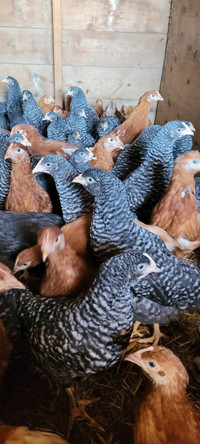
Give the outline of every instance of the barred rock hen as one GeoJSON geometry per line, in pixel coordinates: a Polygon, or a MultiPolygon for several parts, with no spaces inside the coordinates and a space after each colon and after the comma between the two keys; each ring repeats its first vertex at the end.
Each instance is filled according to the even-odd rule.
{"type": "Polygon", "coordinates": [[[151,305],[152,301],[162,305],[155,313],[155,317],[153,323],[166,323],[178,317],[180,310],[189,309],[200,309],[199,281],[200,273],[196,268],[185,262],[180,260],[168,252],[164,244],[157,235],[147,231],[135,224],[132,219],[133,215],[129,208],[125,188],[122,182],[111,173],[93,168],[84,172],[75,178],[73,182],[81,183],[94,197],[94,205],[93,218],[90,231],[90,240],[93,251],[98,260],[103,260],[112,255],[125,251],[131,247],[138,252],[144,251],[150,254],[160,269],[160,273],[155,278],[153,275],[141,283],[140,290],[134,285],[134,294],[140,304],[140,297],[147,298],[141,302],[141,312],[138,321],[147,323],[148,316],[151,312],[151,305]],[[167,315],[164,309],[168,310],[167,315]]]}
{"type": "Polygon", "coordinates": [[[47,155],[39,161],[39,162],[33,170],[33,174],[42,172],[48,174],[49,174],[53,177],[58,193],[62,211],[63,217],[65,222],[69,222],[79,217],[92,211],[93,201],[89,194],[80,186],[72,183],[72,179],[77,175],[77,172],[67,160],[60,156],[56,155],[47,155]]]}
{"type": "Polygon", "coordinates": [[[49,94],[45,95],[43,95],[40,99],[38,105],[43,112],[45,114],[52,111],[55,106],[55,99],[49,94]]]}
{"type": "Polygon", "coordinates": [[[120,125],[121,122],[120,119],[114,116],[106,116],[101,118],[97,126],[96,130],[99,138],[112,132],[116,127],[120,125]]]}
{"type": "Polygon", "coordinates": [[[62,226],[64,223],[63,219],[57,215],[53,214],[37,213],[20,213],[4,211],[0,211],[0,261],[13,268],[17,254],[24,249],[32,246],[37,243],[37,234],[40,229],[48,225],[57,225],[62,226]]]}
{"type": "Polygon", "coordinates": [[[67,129],[67,138],[68,142],[76,144],[80,147],[92,147],[94,146],[96,142],[96,138],[94,138],[92,134],[89,133],[87,126],[87,122],[85,117],[81,115],[77,120],[75,126],[71,129],[67,129]]]}
{"type": "Polygon", "coordinates": [[[81,116],[79,115],[84,113],[87,125],[88,132],[94,135],[96,126],[99,122],[99,118],[97,114],[93,108],[88,103],[84,93],[81,88],[73,86],[69,87],[71,88],[66,88],[66,95],[71,97],[70,108],[70,113],[68,119],[68,128],[73,130],[76,124],[77,119],[81,116]]]}
{"type": "MultiPolygon", "coordinates": [[[[11,159],[12,164],[9,193],[6,198],[5,205],[5,209],[9,211],[34,212],[43,212],[52,213],[52,203],[49,196],[45,190],[38,184],[36,179],[32,172],[30,160],[28,152],[15,143],[11,143],[8,148],[4,159],[11,159]]],[[[21,134],[10,136],[13,138],[20,138],[21,134]]]]}
{"type": "Polygon", "coordinates": [[[152,102],[153,103],[160,100],[164,100],[158,91],[151,90],[147,92],[141,97],[137,106],[133,110],[129,117],[120,125],[116,128],[110,133],[110,137],[117,135],[124,144],[128,144],[132,142],[145,128],[149,126],[149,113],[152,102]]]}
{"type": "Polygon", "coordinates": [[[18,124],[26,122],[25,121],[25,119],[23,115],[22,100],[22,95],[20,87],[18,81],[14,78],[10,76],[5,77],[2,81],[8,84],[9,88],[8,92],[7,105],[7,112],[10,123],[10,127],[12,130],[12,127],[18,124]]]}
{"type": "Polygon", "coordinates": [[[11,134],[19,133],[24,134],[27,138],[31,145],[28,148],[29,154],[33,156],[44,156],[48,154],[58,154],[63,156],[69,159],[72,151],[78,148],[78,146],[68,142],[56,141],[49,140],[40,135],[35,127],[27,124],[17,125],[12,129],[11,134]]]}
{"type": "Polygon", "coordinates": [[[98,269],[91,260],[78,254],[66,241],[65,233],[58,226],[50,226],[42,229],[38,234],[38,244],[41,249],[42,258],[46,265],[46,269],[45,274],[42,279],[40,290],[40,294],[47,297],[62,296],[74,296],[83,291],[87,291],[93,281],[98,269]]]}
{"type": "Polygon", "coordinates": [[[164,125],[151,140],[151,145],[144,161],[139,168],[124,180],[126,190],[130,207],[132,211],[136,213],[139,219],[147,223],[153,208],[165,192],[169,183],[171,176],[174,162],[173,151],[174,142],[188,134],[193,135],[193,131],[184,122],[176,121],[172,121],[164,125]]]}
{"type": "Polygon", "coordinates": [[[97,160],[93,152],[88,148],[80,148],[76,150],[72,154],[69,161],[70,163],[77,172],[80,173],[84,171],[89,168],[89,163],[93,160],[97,160]]]}
{"type": "Polygon", "coordinates": [[[12,136],[7,135],[7,134],[2,131],[0,131],[0,179],[1,177],[0,184],[0,210],[4,209],[5,200],[7,195],[9,191],[10,183],[10,175],[11,171],[10,162],[4,159],[8,144],[13,143],[19,143],[22,145],[27,145],[27,140],[24,136],[20,134],[16,134],[12,136]]]}
{"type": "Polygon", "coordinates": [[[88,376],[113,365],[119,360],[126,342],[126,337],[130,332],[135,316],[137,320],[137,304],[135,304],[131,289],[134,288],[136,281],[141,286],[142,278],[146,279],[146,274],[157,271],[156,264],[142,254],[136,255],[131,251],[111,259],[100,267],[99,273],[88,293],[83,297],[72,299],[63,297],[57,298],[43,298],[33,295],[28,291],[11,290],[0,295],[1,318],[7,329],[12,313],[21,326],[25,338],[41,367],[49,373],[50,377],[60,385],[69,386],[79,379],[88,376]]]}
{"type": "Polygon", "coordinates": [[[195,194],[199,209],[200,212],[200,178],[198,177],[196,178],[195,179],[195,194]]]}
{"type": "Polygon", "coordinates": [[[48,112],[43,119],[44,120],[45,120],[50,123],[49,124],[47,128],[47,135],[48,139],[55,140],[66,141],[67,139],[67,134],[66,123],[65,121],[59,113],[53,112],[48,112]]]}
{"type": "Polygon", "coordinates": [[[153,382],[150,390],[139,406],[134,427],[134,444],[151,444],[178,443],[182,444],[187,443],[199,444],[200,426],[200,413],[198,408],[193,405],[187,397],[186,390],[189,380],[188,373],[180,360],[171,350],[164,347],[158,346],[152,347],[152,346],[128,355],[125,359],[138,365],[147,375],[153,382]]]}
{"type": "Polygon", "coordinates": [[[151,219],[152,224],[156,225],[166,230],[174,239],[179,240],[179,238],[183,238],[187,241],[197,241],[200,237],[199,208],[195,196],[195,188],[194,175],[200,171],[200,153],[197,151],[191,151],[178,157],[174,165],[173,172],[167,191],[155,207],[152,214],[151,219]]]}
{"type": "Polygon", "coordinates": [[[35,100],[31,92],[27,90],[24,90],[22,96],[23,115],[26,123],[35,127],[41,135],[46,135],[46,122],[43,121],[44,115],[43,111],[40,109],[35,100]]]}

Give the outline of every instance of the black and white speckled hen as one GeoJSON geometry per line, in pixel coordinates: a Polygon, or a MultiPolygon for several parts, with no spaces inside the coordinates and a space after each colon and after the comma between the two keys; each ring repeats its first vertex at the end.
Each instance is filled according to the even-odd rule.
{"type": "Polygon", "coordinates": [[[94,135],[95,133],[96,126],[97,126],[99,122],[99,118],[96,112],[95,111],[88,103],[84,93],[81,88],[73,86],[70,86],[72,87],[66,89],[66,95],[71,97],[70,108],[70,113],[67,121],[68,123],[68,128],[72,130],[73,130],[75,124],[77,119],[82,116],[85,116],[85,120],[86,118],[88,132],[94,135]]]}
{"type": "Polygon", "coordinates": [[[49,124],[47,128],[47,135],[48,139],[66,141],[67,139],[67,132],[66,123],[65,119],[62,118],[61,114],[54,112],[48,112],[43,119],[44,120],[45,120],[50,123],[49,124]]]}
{"type": "Polygon", "coordinates": [[[141,278],[145,278],[147,274],[157,270],[156,264],[142,254],[136,255],[131,251],[112,258],[100,267],[99,273],[88,293],[73,300],[64,297],[60,297],[55,299],[49,298],[44,299],[39,296],[34,296],[27,290],[12,290],[0,295],[1,318],[6,327],[8,323],[7,319],[11,312],[15,312],[15,317],[21,325],[22,331],[40,366],[49,373],[51,378],[61,385],[69,386],[77,380],[88,376],[111,366],[118,361],[127,342],[135,317],[137,309],[131,289],[137,281],[139,286],[142,281],[141,278]]]}
{"type": "Polygon", "coordinates": [[[77,172],[80,173],[84,171],[89,168],[89,163],[93,160],[97,160],[97,159],[93,153],[89,148],[78,148],[80,149],[75,150],[71,156],[69,161],[70,163],[77,172]]]}
{"type": "Polygon", "coordinates": [[[44,136],[46,136],[46,121],[43,120],[44,116],[44,114],[37,104],[31,92],[27,90],[24,90],[22,94],[22,100],[23,114],[25,121],[25,123],[34,126],[38,131],[38,132],[44,136]]]}
{"type": "MultiPolygon", "coordinates": [[[[110,256],[127,250],[132,247],[134,251],[149,253],[160,269],[159,275],[149,277],[141,282],[140,288],[134,287],[134,293],[138,298],[143,297],[152,301],[162,304],[164,307],[156,312],[154,322],[162,323],[169,322],[170,318],[168,313],[166,320],[162,309],[166,306],[171,306],[171,311],[170,316],[176,317],[181,309],[189,308],[190,306],[198,308],[200,303],[199,284],[200,272],[188,263],[177,258],[169,253],[164,244],[158,236],[139,227],[133,222],[133,215],[129,208],[125,188],[123,183],[111,173],[93,168],[84,172],[73,180],[81,184],[94,196],[94,205],[93,218],[90,231],[90,236],[91,246],[96,257],[100,260],[104,260],[110,256]]],[[[148,304],[142,304],[144,309],[143,314],[143,322],[149,308],[148,304]]],[[[137,319],[140,322],[142,317],[137,319]]]]}
{"type": "Polygon", "coordinates": [[[10,76],[7,76],[6,78],[1,81],[4,82],[9,86],[7,102],[7,112],[10,123],[10,127],[12,130],[12,127],[16,125],[21,123],[25,123],[25,120],[23,115],[22,102],[22,95],[20,87],[18,81],[14,78],[10,76]]]}
{"type": "Polygon", "coordinates": [[[95,145],[96,141],[92,134],[89,133],[87,126],[87,122],[85,117],[81,116],[77,120],[73,130],[68,130],[67,133],[67,138],[68,142],[72,143],[84,148],[88,147],[92,147],[95,145]]]}
{"type": "Polygon", "coordinates": [[[91,212],[93,205],[93,200],[87,191],[85,190],[79,185],[72,183],[72,181],[77,174],[77,171],[73,167],[66,159],[61,156],[57,155],[47,155],[39,161],[39,162],[33,170],[33,174],[42,172],[48,174],[49,174],[53,177],[58,193],[62,211],[63,218],[66,223],[70,222],[78,217],[82,216],[91,212]]]}
{"type": "Polygon", "coordinates": [[[121,124],[121,122],[119,118],[115,116],[105,116],[101,118],[96,128],[97,134],[99,138],[104,136],[108,134],[114,130],[117,126],[121,124]]]}
{"type": "Polygon", "coordinates": [[[153,208],[165,192],[168,186],[171,176],[174,162],[173,147],[175,141],[187,135],[193,135],[192,129],[183,122],[179,121],[172,121],[164,125],[151,140],[151,144],[146,157],[141,166],[124,180],[124,184],[126,189],[129,205],[131,209],[137,216],[141,220],[147,223],[149,222],[149,218],[153,208]]]}

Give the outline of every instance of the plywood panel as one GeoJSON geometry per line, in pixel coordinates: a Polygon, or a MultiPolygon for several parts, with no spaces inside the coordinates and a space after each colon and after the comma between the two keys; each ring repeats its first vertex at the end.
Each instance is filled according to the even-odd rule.
{"type": "Polygon", "coordinates": [[[0,39],[1,43],[0,48],[0,63],[16,63],[16,59],[18,63],[31,64],[53,64],[52,32],[53,31],[46,29],[39,29],[17,28],[0,28],[0,39]]]}
{"type": "Polygon", "coordinates": [[[196,129],[195,135],[194,139],[196,143],[200,144],[200,102],[199,98],[200,84],[200,17],[199,0],[183,0],[180,2],[172,0],[172,7],[168,41],[162,81],[161,86],[161,93],[167,98],[162,107],[159,103],[156,119],[156,122],[162,124],[169,120],[178,119],[191,121],[196,129]]]}
{"type": "Polygon", "coordinates": [[[70,84],[72,85],[81,87],[86,93],[88,97],[104,98],[116,100],[116,99],[131,100],[135,99],[136,100],[145,92],[151,89],[158,89],[160,84],[161,69],[118,68],[96,67],[74,66],[68,66],[66,64],[63,68],[63,87],[70,84]]]}
{"type": "Polygon", "coordinates": [[[36,2],[28,0],[7,0],[5,1],[1,1],[0,26],[15,27],[26,27],[30,28],[34,27],[39,28],[52,28],[51,9],[51,0],[37,0],[36,2]]]}
{"type": "Polygon", "coordinates": [[[113,1],[105,0],[75,0],[62,0],[62,27],[66,29],[83,30],[109,31],[128,32],[152,32],[163,33],[167,32],[168,20],[170,5],[170,0],[111,0],[113,1]]]}
{"type": "Polygon", "coordinates": [[[83,31],[71,31],[63,30],[62,34],[63,50],[63,64],[74,65],[104,66],[121,67],[138,67],[161,68],[163,64],[163,60],[165,48],[166,38],[165,34],[129,33],[105,32],[83,31]]]}
{"type": "MultiPolygon", "coordinates": [[[[20,86],[22,90],[29,89],[37,100],[43,95],[47,93],[54,95],[53,74],[53,66],[51,65],[42,66],[38,65],[30,65],[26,66],[21,64],[1,64],[1,79],[5,78],[8,75],[14,76],[19,82],[20,86]]],[[[0,82],[0,101],[6,100],[8,88],[5,83],[0,82]]]]}

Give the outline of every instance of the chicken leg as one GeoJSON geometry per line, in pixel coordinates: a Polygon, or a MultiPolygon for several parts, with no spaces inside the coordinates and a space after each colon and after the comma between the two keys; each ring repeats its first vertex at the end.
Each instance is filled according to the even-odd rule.
{"type": "Polygon", "coordinates": [[[158,344],[161,337],[168,337],[165,334],[161,333],[159,324],[158,323],[154,323],[156,324],[153,324],[153,335],[151,337],[143,338],[138,340],[139,343],[153,343],[151,344],[156,345],[158,344]]]}

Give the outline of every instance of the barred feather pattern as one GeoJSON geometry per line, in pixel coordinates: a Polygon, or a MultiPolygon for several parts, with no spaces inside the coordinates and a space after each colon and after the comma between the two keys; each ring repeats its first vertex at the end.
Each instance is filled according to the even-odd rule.
{"type": "Polygon", "coordinates": [[[42,120],[44,118],[44,114],[37,104],[31,92],[29,91],[25,91],[28,97],[28,100],[23,100],[23,114],[25,119],[25,123],[26,123],[35,127],[41,135],[46,135],[46,122],[42,120]]]}
{"type": "Polygon", "coordinates": [[[66,223],[70,222],[75,219],[91,212],[93,207],[93,200],[87,191],[81,186],[77,184],[72,183],[73,178],[77,176],[77,172],[68,161],[61,156],[57,155],[46,155],[42,160],[41,165],[45,168],[45,172],[53,177],[58,193],[62,211],[63,217],[66,223]]]}
{"type": "Polygon", "coordinates": [[[75,87],[71,87],[72,92],[75,93],[71,98],[70,107],[70,113],[67,122],[68,126],[68,130],[73,130],[76,126],[76,120],[80,117],[80,113],[84,110],[86,120],[87,124],[87,130],[92,134],[93,134],[99,122],[99,118],[96,112],[95,111],[88,103],[84,93],[81,89],[82,88],[75,87]]]}
{"type": "Polygon", "coordinates": [[[102,137],[112,132],[115,128],[121,124],[121,123],[120,119],[114,116],[104,116],[106,117],[102,117],[99,122],[96,129],[98,137],[102,137]]]}
{"type": "Polygon", "coordinates": [[[19,84],[16,79],[13,78],[13,83],[9,86],[7,102],[7,113],[9,118],[11,130],[13,126],[14,126],[21,123],[25,123],[25,120],[23,116],[22,103],[22,95],[21,90],[19,84]]]}
{"type": "MultiPolygon", "coordinates": [[[[148,259],[141,254],[137,255],[131,250],[123,254],[112,258],[100,267],[99,274],[88,292],[85,296],[71,300],[67,298],[57,298],[53,299],[34,296],[27,290],[23,291],[14,290],[6,293],[6,296],[0,295],[0,305],[2,298],[6,298],[8,306],[10,299],[16,295],[16,313],[27,341],[42,368],[49,372],[54,380],[66,386],[82,378],[111,366],[118,361],[130,335],[133,322],[140,317],[142,297],[138,305],[138,298],[134,298],[131,288],[134,288],[137,276],[142,272],[137,270],[137,263],[148,263],[148,259]]],[[[146,310],[152,308],[148,317],[150,323],[155,317],[155,313],[159,311],[159,306],[147,300],[146,310]]]]}
{"type": "Polygon", "coordinates": [[[132,172],[140,166],[144,160],[148,152],[151,142],[153,138],[158,132],[162,127],[159,125],[155,125],[146,128],[131,144],[126,145],[118,157],[115,164],[112,172],[120,179],[123,180],[132,172]]]}
{"type": "Polygon", "coordinates": [[[153,209],[153,208],[165,192],[168,186],[172,174],[174,161],[173,150],[174,143],[178,138],[178,134],[171,138],[171,131],[179,126],[181,127],[181,122],[177,121],[169,122],[163,126],[153,138],[147,155],[144,161],[140,167],[126,178],[124,182],[128,198],[129,205],[132,211],[135,212],[139,219],[148,223],[150,215],[153,209]]]}
{"type": "Polygon", "coordinates": [[[96,180],[96,185],[92,184],[86,188],[94,195],[94,208],[93,217],[90,234],[91,245],[95,255],[100,260],[104,260],[108,257],[118,253],[118,254],[132,247],[136,252],[140,253],[145,252],[151,255],[161,270],[158,274],[154,274],[141,281],[139,288],[135,284],[134,289],[138,296],[147,298],[161,304],[178,307],[178,309],[195,308],[199,310],[200,306],[199,277],[200,275],[198,269],[184,261],[182,261],[169,253],[164,244],[158,236],[136,225],[132,219],[132,214],[128,206],[125,188],[122,182],[111,173],[94,168],[86,171],[82,174],[84,178],[91,177],[96,180]]]}
{"type": "Polygon", "coordinates": [[[198,177],[196,177],[195,180],[195,196],[198,204],[199,210],[200,212],[200,178],[198,177]]]}
{"type": "Polygon", "coordinates": [[[0,131],[0,210],[4,210],[4,205],[5,199],[9,191],[10,183],[10,176],[11,170],[10,163],[8,160],[4,160],[4,158],[7,148],[7,144],[9,137],[10,136],[2,131],[0,131]]]}
{"type": "Polygon", "coordinates": [[[60,114],[52,113],[50,114],[56,114],[57,118],[57,120],[50,122],[50,123],[47,128],[47,133],[48,139],[55,140],[65,141],[67,140],[66,129],[66,122],[62,117],[60,114]]]}

